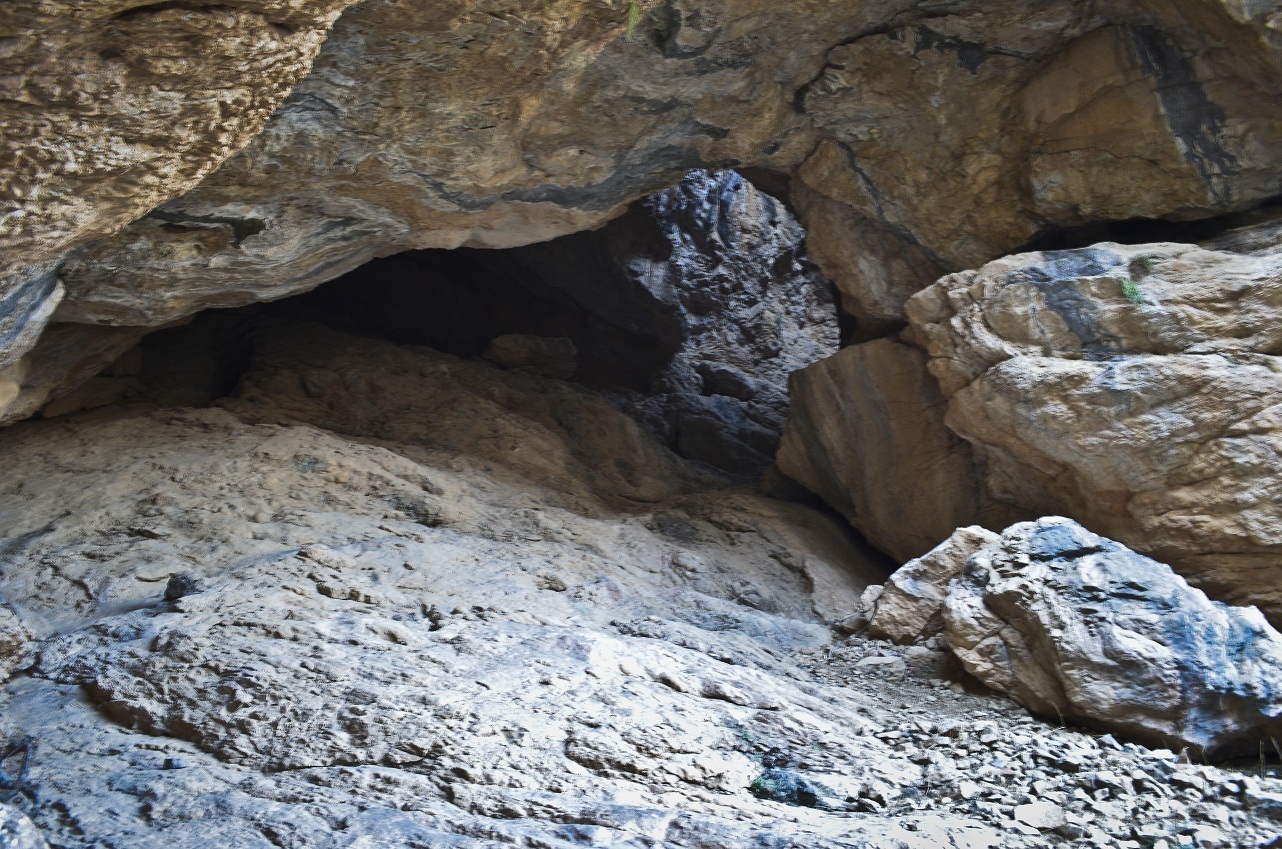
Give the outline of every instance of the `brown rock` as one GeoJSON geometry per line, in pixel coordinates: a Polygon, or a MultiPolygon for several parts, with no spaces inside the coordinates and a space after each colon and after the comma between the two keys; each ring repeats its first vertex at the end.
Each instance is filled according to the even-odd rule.
{"type": "Polygon", "coordinates": [[[1100,9],[1093,5],[1002,2],[921,20],[908,0],[836,3],[803,12],[778,3],[526,2],[411,4],[374,0],[354,5],[336,25],[309,75],[248,142],[304,70],[342,0],[289,3],[259,0],[196,8],[99,1],[8,5],[0,78],[13,89],[5,121],[10,169],[7,274],[0,291],[27,304],[10,330],[0,325],[0,368],[26,352],[53,310],[58,321],[155,327],[197,311],[277,298],[313,287],[374,257],[413,247],[511,247],[601,225],[622,211],[628,201],[675,182],[691,167],[733,164],[796,176],[824,201],[805,202],[821,262],[837,279],[866,336],[896,327],[900,300],[935,272],[981,264],[1046,229],[1107,216],[1192,217],[1247,207],[1282,190],[1275,163],[1282,151],[1277,38],[1268,12],[1206,0],[1100,9]],[[193,186],[200,185],[111,235],[126,222],[193,186]],[[627,36],[632,7],[640,18],[627,36]]]}
{"type": "Polygon", "coordinates": [[[779,468],[843,513],[868,540],[902,562],[927,553],[960,526],[1002,522],[981,498],[969,448],[943,425],[944,399],[926,368],[926,358],[914,347],[883,339],[848,348],[793,375],[791,384],[792,406],[778,458],[779,468]]]}
{"type": "MultiPolygon", "coordinates": [[[[1022,15],[1005,15],[995,9],[910,24],[834,47],[822,74],[800,94],[805,110],[829,137],[798,171],[810,188],[849,205],[867,218],[906,234],[954,269],[971,266],[1019,246],[1047,225],[1069,226],[1091,220],[1139,217],[1189,217],[1261,201],[1282,187],[1269,165],[1282,153],[1282,108],[1274,90],[1278,77],[1276,48],[1252,37],[1242,40],[1241,62],[1219,47],[1220,40],[1245,33],[1219,4],[1167,4],[1154,19],[1122,20],[1056,3],[1022,15]]],[[[1268,32],[1264,16],[1252,22],[1268,32]]]]}
{"type": "Polygon", "coordinates": [[[861,338],[885,335],[901,328],[905,324],[904,305],[908,298],[941,277],[947,270],[915,242],[860,214],[853,207],[812,190],[803,182],[797,181],[792,194],[799,218],[806,224],[806,248],[810,257],[836,285],[842,296],[841,304],[844,311],[858,320],[857,333],[861,338]]]}
{"type": "Polygon", "coordinates": [[[0,602],[0,682],[7,680],[14,670],[26,665],[30,660],[30,644],[34,641],[34,637],[11,606],[0,602]]]}
{"type": "Polygon", "coordinates": [[[485,358],[506,367],[533,374],[562,379],[570,378],[577,368],[576,357],[577,353],[573,341],[563,337],[542,337],[523,334],[508,334],[494,338],[482,354],[485,358]]]}
{"type": "Polygon", "coordinates": [[[931,367],[949,397],[947,425],[974,445],[986,494],[1005,503],[1068,516],[1168,563],[1217,598],[1260,605],[1272,616],[1282,615],[1282,584],[1274,565],[1282,548],[1282,515],[1277,494],[1282,483],[1282,424],[1279,419],[1282,292],[1276,285],[1278,254],[1243,255],[1185,245],[1104,246],[1084,250],[1021,255],[994,262],[978,271],[948,276],[910,301],[908,313],[931,355],[931,367]]]}
{"type": "Polygon", "coordinates": [[[222,5],[143,3],[124,0],[55,0],[41,3],[6,3],[0,10],[0,128],[0,174],[0,247],[12,269],[51,259],[78,242],[111,233],[162,202],[195,185],[255,135],[292,86],[306,74],[333,21],[352,0],[238,0],[222,5]]]}

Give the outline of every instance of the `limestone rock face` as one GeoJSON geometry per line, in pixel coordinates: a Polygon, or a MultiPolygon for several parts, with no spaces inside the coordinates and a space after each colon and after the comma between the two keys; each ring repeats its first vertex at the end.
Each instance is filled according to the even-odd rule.
{"type": "MultiPolygon", "coordinates": [[[[871,336],[900,322],[899,304],[936,271],[974,266],[1023,243],[1047,227],[1126,217],[1194,217],[1245,208],[1282,190],[1275,168],[1281,137],[1277,21],[1267,8],[1205,0],[1138,4],[1034,3],[1018,0],[926,12],[906,0],[836,3],[800,10],[786,4],[721,0],[636,4],[641,17],[629,38],[630,3],[589,0],[421,3],[369,0],[346,10],[311,70],[246,147],[190,191],[111,235],[122,223],[181,191],[247,140],[299,74],[341,1],[282,4],[247,0],[215,8],[137,7],[103,1],[89,4],[8,5],[16,38],[3,59],[18,90],[14,174],[37,174],[39,186],[13,189],[15,236],[3,293],[28,305],[30,337],[52,313],[61,322],[155,327],[210,306],[229,306],[303,291],[377,256],[408,248],[519,245],[601,225],[632,200],[677,181],[691,167],[755,166],[797,180],[811,196],[797,205],[816,234],[815,253],[871,336]],[[76,92],[74,107],[56,99],[53,90],[76,92]],[[91,233],[105,238],[59,254],[91,233]],[[72,139],[66,156],[49,138],[72,139]]],[[[0,337],[11,361],[26,344],[0,337]]]]}
{"type": "MultiPolygon", "coordinates": [[[[913,298],[908,307],[914,334],[930,352],[930,367],[948,398],[947,425],[974,445],[985,492],[994,499],[1040,512],[1064,514],[1166,562],[1212,596],[1236,603],[1258,604],[1271,616],[1282,614],[1282,580],[1275,566],[1282,547],[1282,429],[1277,418],[1282,389],[1282,286],[1278,285],[1281,257],[1275,247],[1246,254],[1172,243],[1132,247],[1106,244],[1089,249],[1014,256],[944,279],[913,298]]],[[[1250,243],[1250,233],[1229,237],[1250,243]]]]}
{"type": "Polygon", "coordinates": [[[1272,50],[1241,63],[1213,41],[1240,27],[1219,4],[1176,3],[1124,23],[1070,4],[1028,6],[1015,13],[1000,7],[915,23],[848,42],[830,51],[824,72],[800,94],[806,111],[829,136],[798,172],[809,188],[850,205],[867,218],[907,234],[955,269],[977,264],[1020,245],[1047,224],[1070,225],[1089,220],[1188,215],[1263,199],[1280,187],[1270,165],[1280,154],[1282,114],[1275,96],[1257,89],[1254,81],[1277,78],[1272,50]]]}
{"type": "Polygon", "coordinates": [[[885,338],[851,347],[794,374],[791,381],[792,407],[777,460],[780,470],[818,495],[848,518],[873,544],[903,562],[924,554],[950,536],[955,528],[976,523],[1000,527],[1013,510],[986,501],[980,488],[969,446],[944,425],[945,400],[927,369],[927,358],[919,349],[885,338]]]}
{"type": "Polygon", "coordinates": [[[792,190],[792,200],[806,226],[808,254],[835,283],[841,294],[841,308],[856,320],[856,339],[883,336],[901,328],[905,324],[904,305],[907,299],[945,274],[948,269],[934,256],[911,239],[867,218],[850,206],[811,189],[799,180],[792,190]]]}
{"type": "Polygon", "coordinates": [[[944,633],[952,650],[972,674],[1042,715],[1059,715],[1164,745],[1181,744],[1204,750],[1242,748],[1254,752],[1260,743],[1282,732],[1282,637],[1255,608],[1230,607],[1210,600],[1164,565],[1091,533],[1068,519],[1051,518],[1009,527],[999,539],[971,555],[943,601],[944,633]]]}
{"type": "MultiPolygon", "coordinates": [[[[682,455],[727,470],[757,475],[773,462],[790,404],[789,375],[837,351],[840,333],[829,281],[812,266],[804,250],[806,233],[782,204],[733,172],[692,172],[679,186],[647,198],[640,210],[582,239],[593,246],[590,255],[611,258],[617,285],[629,288],[663,312],[660,326],[674,328],[670,357],[653,372],[648,386],[610,393],[624,409],[635,415],[682,455]]],[[[602,280],[566,274],[558,285],[577,285],[580,300],[601,299],[602,280]]],[[[530,268],[559,265],[541,260],[541,245],[517,253],[530,268]]]]}
{"type": "MultiPolygon", "coordinates": [[[[0,287],[5,322],[15,321],[37,336],[62,293],[51,271],[67,249],[96,237],[110,235],[153,208],[191,188],[255,136],[287,93],[307,72],[332,23],[353,0],[236,0],[221,4],[157,4],[126,0],[57,1],[36,3],[6,3],[0,11],[0,175],[0,255],[6,260],[0,287]]],[[[34,339],[16,338],[0,323],[0,366],[29,350],[34,339]]]]}

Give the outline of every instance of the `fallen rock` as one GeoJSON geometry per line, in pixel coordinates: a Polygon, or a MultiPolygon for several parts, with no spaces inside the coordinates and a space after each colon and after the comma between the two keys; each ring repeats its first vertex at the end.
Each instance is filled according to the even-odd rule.
{"type": "Polygon", "coordinates": [[[1069,519],[1055,517],[1014,525],[970,558],[960,576],[950,586],[944,605],[945,638],[966,669],[990,687],[1009,694],[1034,712],[1113,730],[1159,745],[1222,751],[1242,747],[1254,751],[1259,742],[1282,734],[1282,637],[1255,608],[1231,607],[1209,599],[1166,566],[1089,532],[1069,519]]]}
{"type": "Polygon", "coordinates": [[[1052,803],[1039,801],[1016,806],[1013,815],[1015,820],[1040,831],[1054,830],[1063,827],[1067,822],[1063,810],[1058,806],[1052,803]]]}
{"type": "Polygon", "coordinates": [[[872,637],[888,639],[898,643],[908,643],[937,634],[943,630],[942,607],[951,581],[960,573],[971,556],[984,547],[999,539],[999,535],[976,526],[959,529],[928,553],[906,564],[892,574],[876,597],[869,617],[868,632],[872,637]]]}

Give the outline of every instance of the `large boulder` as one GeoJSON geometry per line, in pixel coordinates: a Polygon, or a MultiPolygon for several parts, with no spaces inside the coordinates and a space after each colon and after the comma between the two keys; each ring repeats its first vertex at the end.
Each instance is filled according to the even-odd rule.
{"type": "Polygon", "coordinates": [[[1282,637],[1256,608],[1231,607],[1209,599],[1163,564],[1089,532],[1069,519],[1055,517],[1015,525],[970,557],[943,602],[944,635],[965,668],[989,686],[1008,693],[1036,713],[1080,721],[1162,746],[1184,745],[1200,750],[1256,749],[1263,742],[1282,735],[1282,637]]]}
{"type": "Polygon", "coordinates": [[[792,405],[778,457],[780,470],[818,495],[844,515],[873,544],[901,562],[921,556],[949,537],[955,527],[975,524],[998,528],[1015,520],[1017,511],[986,499],[979,484],[970,447],[943,424],[947,402],[927,368],[927,357],[919,349],[888,338],[846,348],[791,376],[792,405]]]}
{"type": "Polygon", "coordinates": [[[1272,617],[1282,616],[1282,574],[1275,567],[1282,552],[1282,360],[1282,251],[1278,251],[1275,225],[1202,247],[1184,244],[1100,245],[1088,249],[1015,255],[941,280],[908,302],[912,336],[930,352],[930,368],[948,399],[946,425],[973,445],[985,497],[1042,514],[1063,514],[1166,562],[1207,592],[1234,603],[1258,604],[1272,617]]]}

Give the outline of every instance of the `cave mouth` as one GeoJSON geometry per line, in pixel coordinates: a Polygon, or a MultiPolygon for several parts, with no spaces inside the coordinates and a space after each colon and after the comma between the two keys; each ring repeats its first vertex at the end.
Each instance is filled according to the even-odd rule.
{"type": "Polygon", "coordinates": [[[693,171],[677,186],[645,198],[602,228],[516,249],[415,250],[374,260],[314,290],[272,303],[203,312],[185,326],[152,333],[141,342],[131,377],[154,402],[201,407],[231,393],[253,361],[253,334],[267,323],[316,321],[350,332],[580,384],[602,396],[640,422],[679,455],[741,480],[757,478],[773,464],[788,406],[788,375],[838,351],[841,332],[834,286],[805,258],[803,229],[785,206],[737,173],[693,171]]]}

